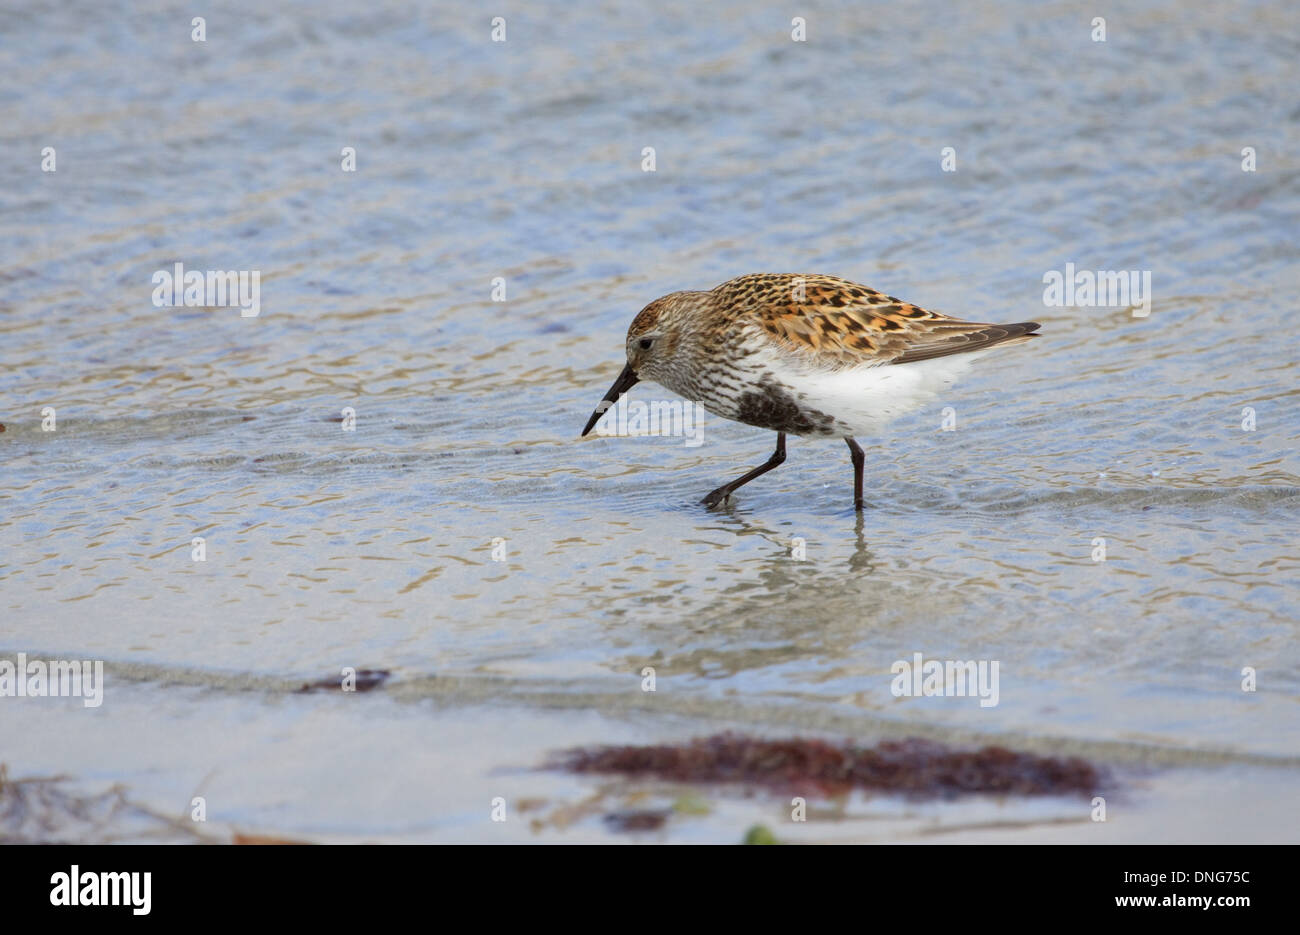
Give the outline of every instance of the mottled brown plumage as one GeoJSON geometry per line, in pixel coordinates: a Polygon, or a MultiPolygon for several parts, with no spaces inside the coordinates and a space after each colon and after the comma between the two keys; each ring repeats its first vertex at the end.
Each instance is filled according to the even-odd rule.
{"type": "MultiPolygon", "coordinates": [[[[1030,333],[1039,326],[1031,322],[1008,325],[968,322],[928,310],[839,277],[809,274],[751,274],[728,281],[707,293],[707,305],[719,319],[751,319],[793,351],[813,354],[821,364],[834,367],[867,363],[903,363],[990,346],[1030,333]]],[[[634,323],[630,332],[642,333],[657,319],[650,305],[634,323]]]]}

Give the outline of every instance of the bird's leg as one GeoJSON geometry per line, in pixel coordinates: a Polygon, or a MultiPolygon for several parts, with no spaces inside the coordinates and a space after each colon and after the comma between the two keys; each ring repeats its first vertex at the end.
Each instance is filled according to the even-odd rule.
{"type": "Polygon", "coordinates": [[[865,455],[863,450],[852,437],[846,437],[846,442],[850,450],[854,471],[854,486],[855,508],[860,511],[864,507],[863,478],[865,455]]]}
{"type": "Polygon", "coordinates": [[[702,504],[711,507],[724,500],[735,490],[761,475],[775,468],[784,462],[786,456],[785,447],[785,432],[778,432],[778,439],[775,451],[766,463],[754,469],[737,479],[714,490],[701,500],[702,504]]]}

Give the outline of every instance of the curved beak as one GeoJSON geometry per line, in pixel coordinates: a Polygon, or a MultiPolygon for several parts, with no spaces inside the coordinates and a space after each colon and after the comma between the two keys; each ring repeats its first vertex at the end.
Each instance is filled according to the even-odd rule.
{"type": "Polygon", "coordinates": [[[593,413],[581,434],[583,436],[587,435],[599,419],[617,400],[624,393],[640,380],[629,364],[625,367],[593,413]]]}

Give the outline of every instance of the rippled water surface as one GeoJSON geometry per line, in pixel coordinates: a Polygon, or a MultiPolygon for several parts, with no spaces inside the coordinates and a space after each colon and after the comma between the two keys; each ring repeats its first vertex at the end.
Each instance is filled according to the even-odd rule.
{"type": "MultiPolygon", "coordinates": [[[[0,654],[107,660],[105,705],[4,697],[0,749],[13,774],[59,770],[88,781],[124,781],[150,802],[179,812],[197,787],[211,792],[226,823],[327,839],[530,840],[544,833],[486,820],[491,796],[582,797],[584,784],[531,771],[550,750],[576,743],[681,739],[719,728],[874,738],[912,733],[971,743],[986,740],[1168,769],[1128,787],[1130,822],[1058,827],[1078,806],[987,803],[940,815],[879,799],[864,806],[873,822],[822,823],[813,836],[907,840],[934,821],[1008,826],[982,839],[1057,837],[1294,839],[1300,708],[1300,399],[1295,370],[1300,261],[1300,14],[1292,4],[1121,4],[1107,13],[1107,41],[1091,41],[1093,9],[1073,4],[800,4],[809,39],[791,42],[790,8],[767,3],[535,4],[506,8],[507,41],[491,42],[491,14],[475,6],[233,4],[210,14],[198,44],[185,5],[140,3],[111,16],[94,4],[33,5],[0,13],[0,423],[0,654]],[[1042,339],[987,357],[945,398],[866,440],[869,509],[856,518],[845,446],[792,438],[788,462],[712,513],[696,503],[705,492],[767,459],[772,433],[708,417],[699,448],[675,438],[577,438],[588,415],[621,367],[626,324],[651,298],[757,271],[830,272],[965,319],[1042,322],[1042,339]],[[1000,662],[999,705],[963,698],[894,698],[890,665],[914,654],[1000,662]],[[1148,318],[1122,308],[1044,307],[1043,274],[1070,264],[1089,270],[1150,270],[1153,298],[1148,318]],[[260,271],[261,316],[227,308],[154,306],[152,275],[181,261],[187,269],[260,271]],[[337,699],[283,692],[348,665],[393,671],[384,692],[337,699]],[[356,149],[356,172],[341,171],[342,147],[356,149]],[[360,765],[339,775],[340,743],[360,765]]],[[[667,836],[726,841],[782,813],[726,801],[667,836]]],[[[596,819],[555,838],[608,837],[596,819]]],[[[645,382],[632,398],[667,397],[645,382]]]]}

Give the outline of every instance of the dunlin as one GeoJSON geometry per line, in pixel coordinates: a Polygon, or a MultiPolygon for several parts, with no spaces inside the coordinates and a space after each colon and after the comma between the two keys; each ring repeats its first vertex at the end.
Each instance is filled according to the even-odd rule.
{"type": "Polygon", "coordinates": [[[713,507],[737,489],[785,461],[785,435],[844,438],[849,448],[854,469],[855,507],[863,508],[864,452],[853,436],[877,434],[891,419],[931,401],[968,367],[970,361],[995,347],[1027,341],[1040,326],[1035,321],[1001,325],[964,321],[933,312],[846,280],[825,275],[755,274],[736,278],[707,291],[677,291],[651,302],[631,321],[626,340],[627,364],[582,431],[585,437],[605,411],[639,380],[652,380],[721,417],[778,432],[776,450],[766,463],[709,493],[701,502],[713,507]]]}

